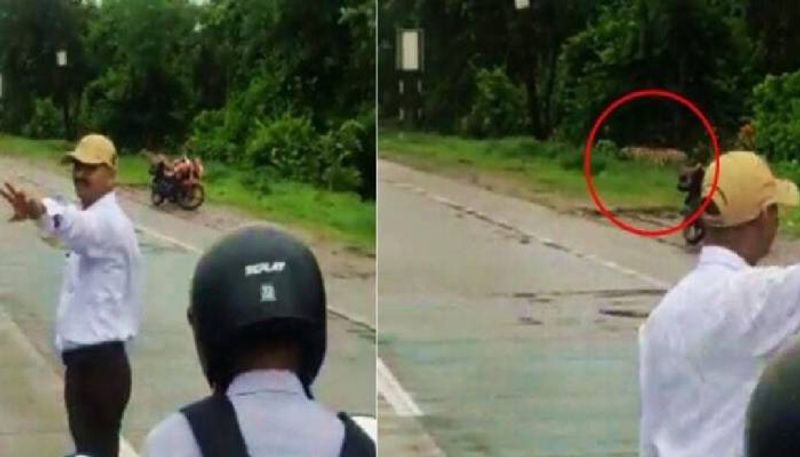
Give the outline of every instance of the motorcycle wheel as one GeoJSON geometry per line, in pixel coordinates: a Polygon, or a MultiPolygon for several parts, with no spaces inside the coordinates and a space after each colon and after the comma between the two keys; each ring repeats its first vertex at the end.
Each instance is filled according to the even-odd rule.
{"type": "Polygon", "coordinates": [[[701,223],[696,222],[691,224],[683,229],[683,236],[686,242],[691,246],[698,244],[703,238],[705,234],[705,229],[701,223]]]}
{"type": "Polygon", "coordinates": [[[163,195],[162,195],[155,186],[151,190],[151,201],[155,206],[159,206],[163,203],[165,199],[163,195]]]}
{"type": "Polygon", "coordinates": [[[204,201],[204,187],[200,184],[193,184],[181,192],[178,201],[179,206],[187,210],[193,210],[198,208],[204,201]]]}

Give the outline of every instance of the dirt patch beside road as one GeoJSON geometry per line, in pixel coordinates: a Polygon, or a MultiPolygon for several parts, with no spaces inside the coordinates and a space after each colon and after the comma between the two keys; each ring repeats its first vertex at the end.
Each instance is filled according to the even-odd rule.
{"type": "MultiPolygon", "coordinates": [[[[293,227],[288,227],[295,233],[308,242],[312,244],[320,261],[332,267],[333,275],[340,278],[349,278],[354,277],[365,279],[375,277],[375,254],[368,254],[351,247],[317,239],[313,235],[293,227]]],[[[185,220],[224,232],[246,225],[256,223],[265,223],[278,226],[267,221],[254,218],[237,209],[206,203],[199,209],[195,211],[187,211],[168,203],[161,206],[160,210],[166,213],[185,220]]],[[[144,187],[136,186],[121,186],[118,193],[129,199],[142,204],[149,204],[150,200],[149,189],[144,187]]]]}

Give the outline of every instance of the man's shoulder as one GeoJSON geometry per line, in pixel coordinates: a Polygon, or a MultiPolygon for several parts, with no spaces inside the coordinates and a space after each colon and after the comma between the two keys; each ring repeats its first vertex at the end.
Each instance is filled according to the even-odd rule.
{"type": "MultiPolygon", "coordinates": [[[[737,271],[723,270],[712,271],[696,269],[690,272],[669,290],[650,314],[647,321],[648,327],[659,326],[658,322],[672,323],[677,314],[685,321],[687,314],[697,313],[706,314],[710,311],[730,313],[739,310],[747,311],[756,303],[765,301],[778,286],[785,283],[785,279],[793,272],[800,272],[797,265],[787,267],[773,266],[745,268],[737,271]],[[746,308],[734,305],[746,303],[746,308]]],[[[800,275],[796,276],[800,284],[800,275]]]]}
{"type": "Polygon", "coordinates": [[[175,412],[163,420],[150,431],[146,438],[144,447],[145,451],[144,457],[201,457],[200,451],[195,441],[193,433],[186,417],[181,412],[175,412]]]}
{"type": "Polygon", "coordinates": [[[99,223],[104,226],[104,231],[109,234],[113,234],[114,239],[121,237],[135,239],[135,228],[132,221],[120,204],[115,195],[102,205],[100,205],[94,210],[99,223]]]}
{"type": "Polygon", "coordinates": [[[727,297],[738,297],[742,295],[760,291],[784,279],[793,271],[797,271],[798,265],[790,266],[760,266],[746,268],[734,271],[726,270],[702,270],[698,268],[692,271],[666,293],[662,301],[670,301],[681,302],[688,299],[693,301],[700,297],[707,295],[723,300],[727,297]]]}

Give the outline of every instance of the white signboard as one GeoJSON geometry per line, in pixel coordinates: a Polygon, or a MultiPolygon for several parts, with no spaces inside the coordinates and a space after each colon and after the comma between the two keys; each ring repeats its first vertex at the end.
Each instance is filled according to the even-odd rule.
{"type": "Polygon", "coordinates": [[[420,64],[419,53],[420,49],[419,40],[419,30],[403,30],[401,34],[401,58],[400,69],[404,71],[416,71],[420,70],[420,64]]]}
{"type": "Polygon", "coordinates": [[[67,51],[65,50],[61,50],[57,51],[57,62],[58,66],[63,67],[67,65],[67,51]]]}
{"type": "Polygon", "coordinates": [[[528,0],[515,0],[515,5],[516,9],[524,9],[529,7],[530,5],[530,1],[528,0]]]}

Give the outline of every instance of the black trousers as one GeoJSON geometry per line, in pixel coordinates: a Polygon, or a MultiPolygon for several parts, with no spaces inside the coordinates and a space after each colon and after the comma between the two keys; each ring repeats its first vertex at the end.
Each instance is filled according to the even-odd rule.
{"type": "Polygon", "coordinates": [[[68,417],[70,431],[78,454],[84,454],[94,457],[118,457],[121,422],[131,391],[131,372],[128,358],[122,342],[108,342],[63,352],[62,357],[66,367],[64,396],[68,417]]]}

